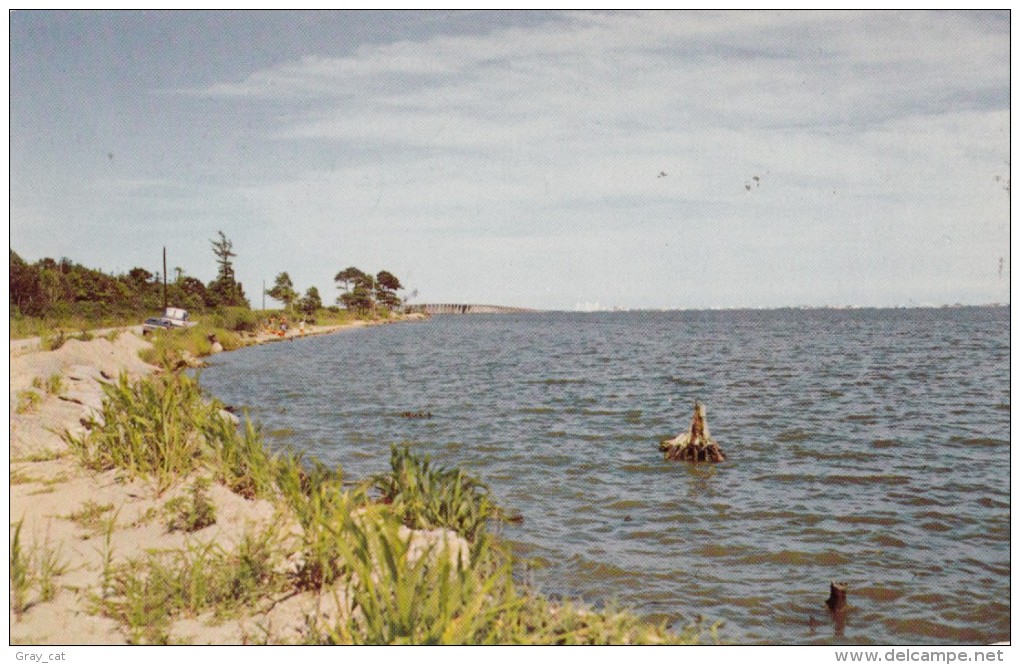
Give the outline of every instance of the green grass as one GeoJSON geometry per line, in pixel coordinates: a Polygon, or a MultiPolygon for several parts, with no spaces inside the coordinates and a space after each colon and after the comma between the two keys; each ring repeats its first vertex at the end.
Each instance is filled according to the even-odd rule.
{"type": "Polygon", "coordinates": [[[176,531],[193,532],[214,524],[216,520],[215,506],[211,502],[206,493],[210,484],[207,479],[201,478],[194,483],[188,496],[178,497],[168,502],[164,507],[167,518],[166,524],[168,531],[172,532],[176,531]]]}
{"type": "Polygon", "coordinates": [[[244,345],[239,333],[215,325],[205,319],[194,326],[189,328],[175,328],[155,331],[147,335],[152,344],[151,348],[143,349],[139,354],[144,361],[172,371],[186,366],[185,356],[189,355],[195,359],[211,355],[213,345],[209,337],[214,335],[225,350],[234,350],[244,345]]]}
{"type": "Polygon", "coordinates": [[[81,528],[91,532],[99,533],[105,531],[108,527],[108,521],[111,517],[104,517],[105,514],[114,510],[114,504],[99,504],[91,500],[87,500],[78,510],[67,515],[67,518],[81,528]]]}
{"type": "Polygon", "coordinates": [[[269,531],[256,536],[248,534],[232,553],[214,544],[194,545],[185,549],[165,552],[151,552],[143,558],[111,566],[108,591],[97,601],[101,613],[120,622],[127,628],[132,643],[166,644],[169,640],[169,630],[173,620],[181,616],[194,616],[210,610],[218,617],[234,615],[244,608],[251,608],[282,587],[282,576],[275,571],[277,546],[269,531]]]}
{"type": "Polygon", "coordinates": [[[491,498],[489,488],[478,479],[457,468],[449,469],[435,467],[428,456],[418,457],[412,454],[406,446],[401,448],[393,446],[391,450],[391,471],[371,477],[370,486],[381,493],[381,500],[390,505],[406,526],[420,529],[449,528],[472,540],[484,529],[488,520],[497,516],[497,509],[491,498]]]}
{"type": "Polygon", "coordinates": [[[9,564],[11,608],[16,617],[21,614],[28,608],[28,596],[30,588],[31,577],[29,557],[21,541],[21,535],[24,519],[14,525],[13,533],[10,541],[9,564]]]}
{"type": "Polygon", "coordinates": [[[15,408],[15,412],[19,414],[25,414],[33,412],[37,410],[43,399],[42,395],[35,390],[29,389],[19,391],[15,408]]]}
{"type": "Polygon", "coordinates": [[[49,376],[45,381],[40,377],[35,377],[32,382],[32,387],[39,391],[44,391],[48,394],[60,396],[64,389],[63,377],[58,372],[49,376]]]}
{"type": "Polygon", "coordinates": [[[9,564],[11,611],[17,618],[35,604],[52,600],[57,593],[56,578],[66,572],[68,567],[59,554],[59,550],[51,548],[48,543],[27,548],[22,541],[22,531],[24,519],[13,525],[10,541],[9,564]],[[31,597],[35,590],[35,598],[31,597]]]}

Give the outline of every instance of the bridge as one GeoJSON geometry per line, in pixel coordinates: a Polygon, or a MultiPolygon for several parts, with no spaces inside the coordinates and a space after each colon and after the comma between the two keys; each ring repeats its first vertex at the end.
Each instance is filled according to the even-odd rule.
{"type": "Polygon", "coordinates": [[[480,304],[464,304],[432,303],[430,304],[411,304],[406,306],[405,311],[423,313],[431,315],[438,314],[485,314],[526,313],[538,311],[533,309],[480,304]]]}

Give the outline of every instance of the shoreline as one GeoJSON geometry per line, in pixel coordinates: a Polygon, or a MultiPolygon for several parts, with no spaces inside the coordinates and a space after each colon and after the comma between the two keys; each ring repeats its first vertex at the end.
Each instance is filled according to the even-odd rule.
{"type": "MultiPolygon", "coordinates": [[[[10,377],[10,530],[13,539],[16,528],[27,560],[38,564],[48,559],[52,563],[48,590],[30,590],[23,612],[10,607],[10,639],[12,644],[114,645],[133,642],[121,623],[94,611],[95,599],[104,586],[103,577],[109,567],[143,559],[151,549],[170,551],[209,546],[231,547],[252,531],[278,526],[280,507],[265,499],[246,499],[215,483],[207,492],[216,514],[216,523],[192,533],[169,531],[153,516],[174,500],[187,496],[192,477],[179,477],[167,491],[157,492],[143,479],[126,480],[120,470],[94,471],[82,467],[59,432],[83,435],[87,418],[102,413],[103,384],[115,383],[123,372],[132,382],[165,373],[160,368],[142,362],[137,352],[152,345],[134,331],[120,331],[113,340],[101,336],[86,342],[71,339],[54,351],[12,349],[10,377]],[[30,405],[22,396],[31,391],[41,397],[30,405]]],[[[326,596],[306,591],[284,600],[265,598],[261,610],[227,621],[211,616],[184,617],[174,622],[170,632],[172,642],[202,644],[242,644],[254,641],[289,642],[301,640],[307,615],[331,614],[326,596]]],[[[244,347],[337,333],[354,328],[424,319],[417,317],[307,327],[303,335],[297,330],[283,337],[260,334],[244,338],[244,347]]]]}
{"type": "MultiPolygon", "coordinates": [[[[138,352],[153,346],[132,332],[85,341],[71,339],[58,349],[11,356],[10,495],[11,573],[10,642],[21,645],[208,644],[695,644],[705,629],[693,626],[677,633],[625,611],[590,609],[567,600],[552,601],[513,580],[512,555],[485,524],[507,518],[480,481],[458,469],[438,469],[404,449],[392,448],[392,471],[347,490],[342,475],[320,466],[306,467],[298,457],[273,457],[258,434],[207,396],[188,375],[143,363],[138,352]],[[111,455],[133,455],[138,445],[140,456],[108,464],[111,455]],[[154,457],[156,469],[143,466],[154,457]],[[410,607],[399,598],[415,598],[410,607]]],[[[331,334],[352,328],[428,318],[414,316],[310,328],[304,336],[331,334]]],[[[253,335],[244,346],[300,338],[253,335]]]]}

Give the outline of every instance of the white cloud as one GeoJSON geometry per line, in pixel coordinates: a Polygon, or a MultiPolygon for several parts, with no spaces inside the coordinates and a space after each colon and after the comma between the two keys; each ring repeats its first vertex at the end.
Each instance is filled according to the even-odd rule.
{"type": "Polygon", "coordinates": [[[544,24],[358,46],[341,58],[310,53],[178,96],[213,129],[219,121],[250,148],[241,159],[212,154],[202,165],[209,183],[175,185],[183,176],[167,172],[111,190],[108,216],[130,204],[164,218],[176,210],[204,221],[226,218],[242,244],[247,228],[283,241],[252,241],[244,250],[264,273],[289,270],[297,283],[318,283],[350,263],[415,272],[421,291],[443,299],[484,298],[485,287],[522,305],[514,290],[544,295],[551,283],[563,288],[545,304],[569,307],[576,302],[654,305],[655,294],[632,284],[658,283],[671,293],[697,292],[733,304],[775,304],[846,292],[846,280],[867,284],[853,294],[874,301],[894,282],[915,289],[916,274],[952,293],[963,266],[1008,252],[1008,199],[995,177],[1007,174],[1009,123],[1009,15],[905,12],[638,12],[551,14],[544,24]],[[510,278],[490,282],[493,265],[510,278]],[[704,284],[702,274],[718,276],[719,283],[704,284]]]}

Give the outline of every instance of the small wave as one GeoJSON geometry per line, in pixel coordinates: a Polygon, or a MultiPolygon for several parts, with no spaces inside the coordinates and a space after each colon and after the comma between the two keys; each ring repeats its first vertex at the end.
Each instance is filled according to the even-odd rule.
{"type": "Polygon", "coordinates": [[[627,464],[619,466],[621,470],[627,472],[637,472],[641,473],[652,472],[658,472],[663,469],[663,465],[641,464],[627,464]]]}
{"type": "Polygon", "coordinates": [[[671,376],[666,378],[667,380],[679,386],[703,387],[707,385],[704,381],[697,379],[692,379],[681,377],[671,376]]]}
{"type": "Polygon", "coordinates": [[[545,385],[564,385],[583,384],[588,383],[588,379],[566,378],[548,378],[545,379],[529,381],[530,384],[545,385]]]}
{"type": "Polygon", "coordinates": [[[898,475],[831,475],[826,477],[826,482],[830,483],[864,485],[875,484],[896,485],[903,485],[909,483],[909,477],[898,475]]]}
{"type": "Polygon", "coordinates": [[[887,534],[878,534],[873,538],[874,542],[885,547],[889,547],[904,548],[908,545],[903,541],[887,534]]]}
{"type": "Polygon", "coordinates": [[[887,496],[898,503],[915,506],[946,506],[946,503],[932,497],[919,493],[914,494],[900,493],[894,493],[890,492],[887,496]]]}
{"type": "Polygon", "coordinates": [[[929,521],[921,524],[921,528],[927,531],[936,532],[941,533],[951,531],[953,527],[943,522],[929,521]]]}
{"type": "Polygon", "coordinates": [[[997,501],[988,497],[983,497],[976,502],[982,506],[988,508],[992,508],[1007,509],[1011,506],[1007,503],[997,501]]]}
{"type": "Polygon", "coordinates": [[[825,452],[800,448],[793,450],[793,456],[799,458],[808,458],[820,460],[843,461],[851,461],[866,462],[874,459],[874,455],[868,453],[857,451],[825,452]]]}
{"type": "Polygon", "coordinates": [[[899,441],[892,439],[876,439],[871,442],[872,447],[881,449],[886,448],[895,447],[901,445],[899,441]]]}
{"type": "Polygon", "coordinates": [[[988,437],[974,437],[972,438],[956,436],[950,436],[950,442],[971,446],[996,447],[1009,445],[1009,441],[988,437]]]}
{"type": "Polygon", "coordinates": [[[729,545],[730,546],[714,543],[710,543],[694,549],[693,553],[700,556],[709,557],[729,557],[747,552],[749,548],[729,545]]]}
{"type": "Polygon", "coordinates": [[[785,430],[776,436],[776,440],[782,442],[786,442],[801,441],[809,439],[812,437],[812,433],[799,428],[789,430],[785,430]]]}
{"type": "Polygon", "coordinates": [[[904,590],[893,588],[877,586],[871,587],[862,587],[853,589],[853,595],[858,596],[880,602],[891,602],[900,598],[905,594],[904,590]]]}
{"type": "Polygon", "coordinates": [[[810,552],[791,550],[785,550],[777,552],[765,552],[747,555],[736,560],[737,563],[757,565],[762,564],[773,564],[793,566],[833,566],[846,565],[852,561],[851,557],[835,552],[810,552]]]}
{"type": "Polygon", "coordinates": [[[620,500],[606,505],[606,508],[614,510],[624,510],[643,507],[647,505],[647,502],[638,500],[620,500]]]}
{"type": "Polygon", "coordinates": [[[900,523],[901,518],[893,516],[886,517],[882,516],[856,515],[843,515],[836,518],[838,521],[849,524],[864,524],[884,526],[892,526],[900,523]]]}
{"type": "Polygon", "coordinates": [[[889,619],[882,620],[886,627],[891,633],[901,635],[911,635],[935,638],[948,643],[956,643],[960,644],[969,643],[977,644],[989,641],[989,636],[976,629],[956,627],[950,624],[937,622],[926,619],[913,617],[915,618],[889,619]]]}
{"type": "Polygon", "coordinates": [[[878,418],[874,414],[868,413],[866,414],[849,414],[845,416],[844,420],[851,422],[858,422],[862,424],[875,424],[878,422],[878,418]]]}

